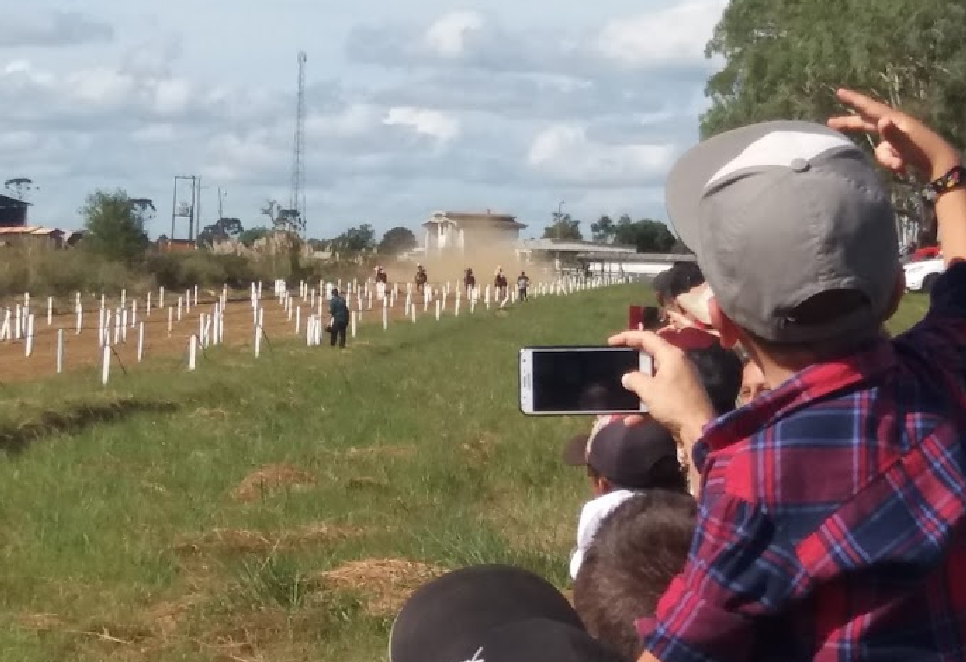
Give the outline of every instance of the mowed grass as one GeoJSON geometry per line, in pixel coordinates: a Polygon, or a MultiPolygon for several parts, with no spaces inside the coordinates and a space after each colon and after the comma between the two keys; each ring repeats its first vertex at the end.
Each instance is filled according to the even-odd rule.
{"type": "MultiPolygon", "coordinates": [[[[391,617],[410,590],[443,569],[481,562],[508,562],[531,568],[564,587],[579,505],[587,496],[582,473],[562,466],[558,454],[567,437],[590,426],[586,419],[526,419],[517,410],[517,349],[528,344],[598,343],[626,324],[626,306],[648,298],[645,286],[627,286],[531,301],[504,313],[489,312],[396,324],[387,332],[368,326],[346,353],[294,343],[270,343],[260,360],[228,348],[211,351],[192,375],[172,363],[117,376],[109,389],[101,389],[93,372],[17,387],[0,387],[0,442],[8,452],[0,464],[0,646],[4,659],[37,662],[53,660],[366,661],[384,659],[391,617]]],[[[925,312],[925,298],[910,296],[893,323],[893,331],[910,325],[925,312]]]]}

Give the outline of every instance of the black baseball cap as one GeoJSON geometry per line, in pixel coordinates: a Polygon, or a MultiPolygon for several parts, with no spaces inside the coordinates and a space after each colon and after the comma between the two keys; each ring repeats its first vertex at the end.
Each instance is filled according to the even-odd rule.
{"type": "MultiPolygon", "coordinates": [[[[489,636],[490,632],[518,622],[538,620],[552,622],[582,632],[583,627],[579,617],[567,599],[547,580],[525,569],[504,565],[477,565],[453,571],[431,581],[416,590],[398,613],[390,632],[389,662],[460,662],[464,660],[485,659],[489,662],[552,659],[545,657],[514,657],[509,654],[479,656],[479,650],[486,645],[505,649],[489,636]]],[[[518,642],[533,641],[537,631],[545,632],[548,628],[543,624],[515,631],[518,642]]],[[[529,650],[521,642],[518,647],[522,654],[529,650]]]]}
{"type": "Polygon", "coordinates": [[[622,657],[599,642],[583,629],[551,619],[530,619],[514,622],[492,630],[482,639],[473,659],[484,662],[627,662],[622,657]]]}
{"type": "Polygon", "coordinates": [[[649,489],[651,471],[660,460],[671,458],[677,461],[678,454],[676,441],[670,431],[652,418],[639,423],[629,424],[619,419],[607,421],[587,435],[578,435],[571,439],[564,452],[564,461],[571,466],[588,466],[601,476],[618,486],[630,489],[649,489]]]}

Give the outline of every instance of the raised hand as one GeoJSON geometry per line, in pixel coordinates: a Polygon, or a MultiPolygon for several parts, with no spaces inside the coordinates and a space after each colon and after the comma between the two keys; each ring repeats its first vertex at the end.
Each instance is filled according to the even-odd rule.
{"type": "Polygon", "coordinates": [[[956,150],[943,138],[916,118],[861,93],[847,89],[838,89],[837,98],[854,112],[848,114],[831,117],[826,124],[831,128],[843,131],[857,131],[876,136],[879,140],[875,150],[876,159],[884,168],[903,174],[909,168],[915,169],[928,178],[934,179],[943,175],[959,161],[960,157],[956,150]]]}

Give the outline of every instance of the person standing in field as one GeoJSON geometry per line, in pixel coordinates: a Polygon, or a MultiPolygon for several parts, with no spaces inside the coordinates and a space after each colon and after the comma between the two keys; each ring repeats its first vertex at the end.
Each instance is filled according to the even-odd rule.
{"type": "Polygon", "coordinates": [[[428,276],[425,269],[422,264],[417,264],[417,269],[415,277],[415,282],[417,289],[418,293],[423,293],[426,284],[428,280],[428,276]]]}
{"type": "Polygon", "coordinates": [[[497,267],[494,277],[494,284],[496,299],[499,302],[501,306],[505,303],[507,296],[508,281],[503,272],[502,267],[497,267]]]}
{"type": "Polygon", "coordinates": [[[523,270],[517,280],[518,296],[521,301],[525,301],[527,298],[527,293],[530,279],[523,270]]]}
{"type": "Polygon", "coordinates": [[[349,321],[349,310],[344,298],[337,289],[333,289],[329,306],[331,318],[330,325],[330,344],[334,347],[338,343],[339,348],[345,348],[346,344],[346,332],[349,321]]]}
{"type": "Polygon", "coordinates": [[[473,299],[476,286],[476,279],[474,274],[472,268],[468,268],[465,270],[464,283],[464,288],[467,299],[473,299]]]}

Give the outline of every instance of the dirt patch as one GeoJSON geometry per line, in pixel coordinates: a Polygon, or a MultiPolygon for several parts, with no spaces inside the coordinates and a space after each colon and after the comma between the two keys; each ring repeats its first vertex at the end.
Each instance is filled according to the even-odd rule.
{"type": "Polygon", "coordinates": [[[304,488],[314,483],[314,476],[291,465],[277,464],[275,465],[267,465],[247,476],[235,489],[232,496],[239,501],[249,502],[287,488],[304,488]]]}
{"type": "Polygon", "coordinates": [[[320,523],[315,523],[291,530],[274,532],[259,532],[241,529],[216,529],[197,538],[179,541],[175,546],[175,551],[183,556],[203,555],[208,556],[223,556],[253,554],[265,554],[277,550],[293,549],[306,545],[335,542],[362,535],[362,530],[357,528],[320,523]]]}
{"type": "Polygon", "coordinates": [[[37,632],[43,632],[57,629],[63,626],[63,622],[57,615],[48,613],[32,613],[23,615],[18,618],[18,624],[25,629],[37,632]]]}
{"type": "Polygon", "coordinates": [[[371,616],[385,617],[395,615],[409,596],[422,584],[445,573],[446,568],[400,559],[369,559],[347,563],[337,568],[320,574],[317,579],[321,585],[343,590],[348,590],[363,596],[366,610],[371,616]]]}

